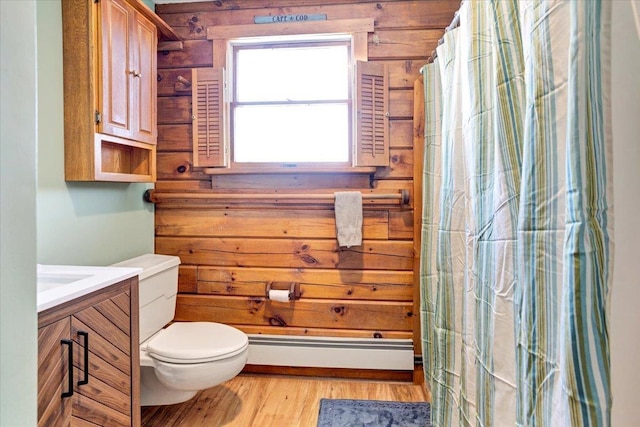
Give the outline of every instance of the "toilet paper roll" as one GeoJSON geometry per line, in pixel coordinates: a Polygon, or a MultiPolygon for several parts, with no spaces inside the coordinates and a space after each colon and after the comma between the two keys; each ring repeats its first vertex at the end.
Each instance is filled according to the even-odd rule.
{"type": "Polygon", "coordinates": [[[289,302],[289,291],[287,290],[269,290],[269,299],[273,301],[284,302],[289,302]]]}

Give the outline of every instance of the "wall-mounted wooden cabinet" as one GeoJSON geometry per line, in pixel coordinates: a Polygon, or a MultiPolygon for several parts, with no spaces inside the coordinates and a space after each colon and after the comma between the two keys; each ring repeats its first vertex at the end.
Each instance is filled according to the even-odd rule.
{"type": "Polygon", "coordinates": [[[157,46],[158,40],[156,24],[148,18],[150,10],[138,0],[62,0],[63,29],[65,160],[65,179],[69,181],[102,181],[153,182],[156,178],[156,142],[157,46]]]}
{"type": "Polygon", "coordinates": [[[38,314],[38,426],[98,425],[107,426],[140,426],[140,421],[138,283],[138,278],[134,277],[38,314]]]}

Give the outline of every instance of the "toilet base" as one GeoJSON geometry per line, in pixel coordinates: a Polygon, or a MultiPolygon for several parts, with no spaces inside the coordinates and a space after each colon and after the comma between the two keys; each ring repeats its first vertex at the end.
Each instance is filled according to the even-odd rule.
{"type": "Polygon", "coordinates": [[[231,357],[213,362],[192,364],[173,364],[152,359],[147,355],[143,344],[140,354],[141,406],[171,405],[184,402],[195,396],[198,391],[216,386],[233,378],[241,372],[245,365],[248,358],[248,347],[243,351],[231,357]]]}
{"type": "Polygon", "coordinates": [[[178,404],[187,401],[196,395],[198,391],[184,391],[166,387],[163,383],[158,380],[153,367],[141,366],[141,406],[152,406],[178,404]]]}
{"type": "Polygon", "coordinates": [[[155,369],[149,366],[140,366],[140,406],[174,405],[178,403],[186,402],[198,393],[198,391],[186,391],[170,388],[161,383],[156,376],[155,369]]]}

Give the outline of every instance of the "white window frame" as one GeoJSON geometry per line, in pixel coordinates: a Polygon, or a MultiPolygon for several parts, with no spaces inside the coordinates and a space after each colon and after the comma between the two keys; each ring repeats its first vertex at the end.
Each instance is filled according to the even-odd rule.
{"type": "Polygon", "coordinates": [[[374,19],[349,19],[340,20],[277,24],[264,24],[207,27],[207,38],[213,42],[213,68],[193,69],[193,143],[194,149],[193,166],[204,167],[204,172],[210,174],[290,172],[375,172],[376,166],[389,166],[388,91],[388,73],[386,65],[379,63],[366,63],[368,56],[368,34],[374,30],[374,19]],[[232,59],[233,50],[230,46],[230,40],[253,37],[318,35],[317,34],[337,35],[342,34],[351,36],[351,60],[354,64],[354,84],[352,88],[351,153],[352,165],[334,166],[329,163],[309,166],[302,163],[298,165],[280,164],[253,165],[237,164],[230,161],[230,124],[227,65],[232,59]],[[225,93],[225,100],[200,99],[198,90],[203,94],[206,88],[207,93],[214,93],[208,88],[213,87],[215,93],[225,93]],[[211,137],[208,132],[210,128],[215,130],[211,137]],[[201,157],[206,152],[207,158],[201,157]],[[220,124],[214,121],[220,119],[220,124]]]}

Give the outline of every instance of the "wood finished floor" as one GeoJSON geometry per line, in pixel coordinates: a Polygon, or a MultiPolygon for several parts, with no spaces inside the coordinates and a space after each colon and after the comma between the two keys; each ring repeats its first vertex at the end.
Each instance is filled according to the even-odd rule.
{"type": "Polygon", "coordinates": [[[241,374],[227,383],[201,392],[192,399],[181,404],[155,407],[142,407],[142,427],[158,426],[167,427],[177,426],[188,427],[205,426],[209,427],[224,426],[253,427],[316,427],[320,398],[347,399],[365,399],[408,402],[427,401],[428,397],[421,386],[407,383],[278,376],[273,376],[250,374],[241,374]]]}

